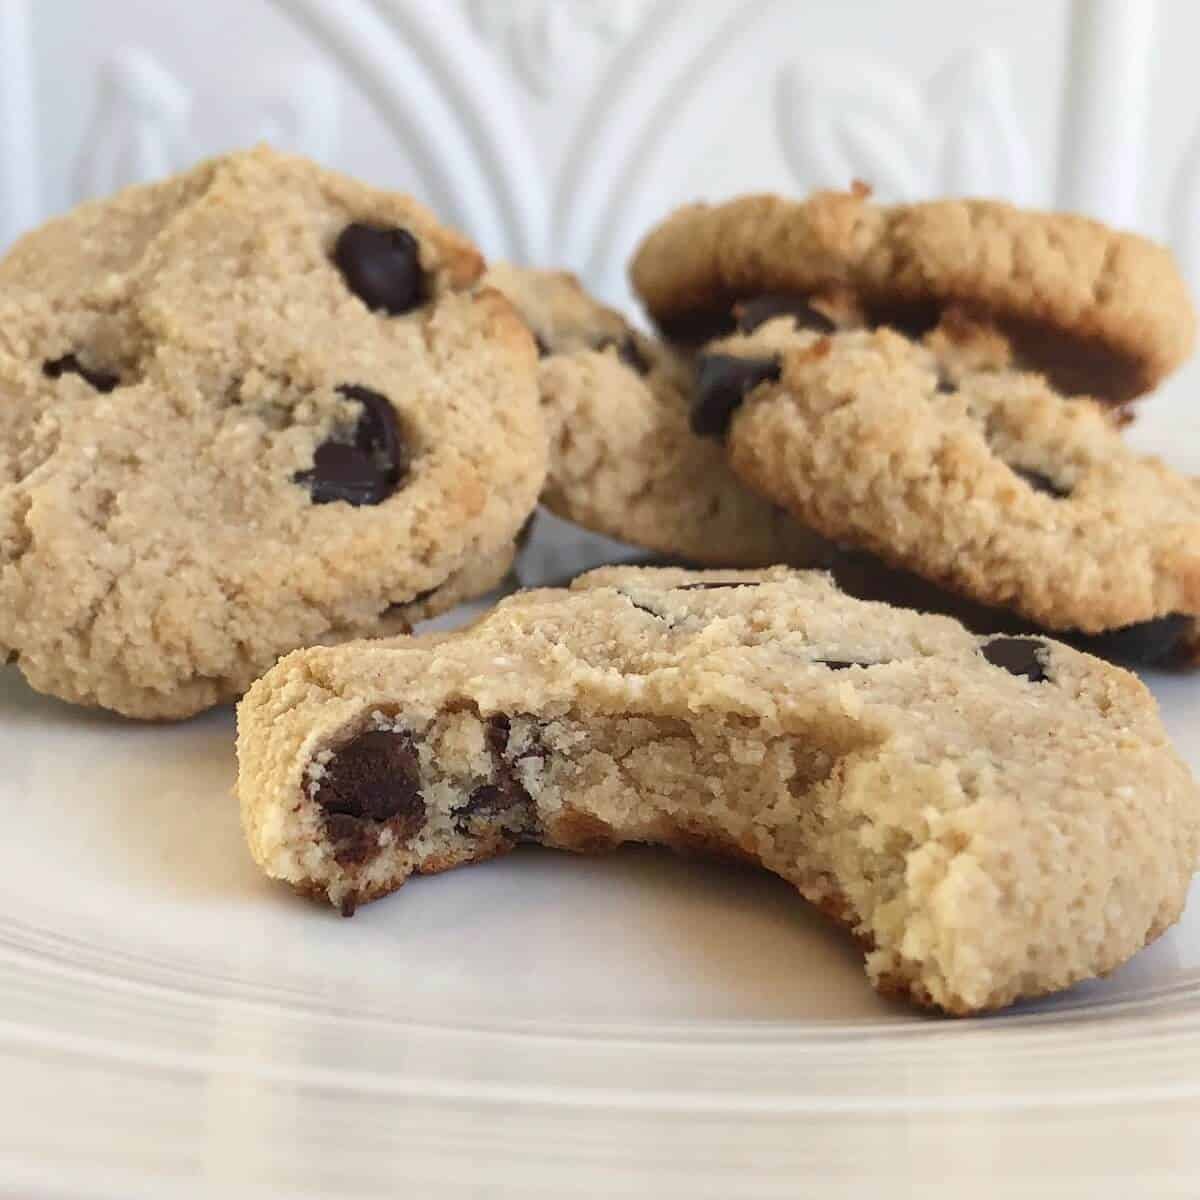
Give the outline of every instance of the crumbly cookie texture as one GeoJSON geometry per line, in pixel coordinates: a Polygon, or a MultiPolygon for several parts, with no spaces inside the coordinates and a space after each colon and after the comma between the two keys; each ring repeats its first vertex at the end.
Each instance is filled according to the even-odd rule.
{"type": "Polygon", "coordinates": [[[630,840],[735,856],[774,871],[860,936],[874,986],[953,1013],[971,1013],[1056,990],[1112,969],[1178,919],[1200,845],[1200,794],[1165,737],[1153,699],[1135,676],[1047,639],[978,638],[950,619],[850,599],[821,572],[602,568],[565,589],[516,593],[463,633],[297,651],[255,684],[238,709],[238,794],[251,853],[268,875],[349,912],[409,878],[496,855],[525,840],[574,851],[599,851],[630,840]]]}
{"type": "Polygon", "coordinates": [[[1186,286],[1169,251],[1137,235],[1115,231],[1080,215],[1031,211],[990,200],[948,200],[888,206],[873,203],[861,185],[850,192],[822,191],[801,202],[771,195],[746,196],[718,205],[694,204],[676,211],[646,237],[631,263],[632,282],[657,322],[674,338],[728,332],[731,305],[765,293],[821,291],[842,285],[861,296],[873,323],[925,328],[937,322],[937,309],[948,304],[968,307],[1002,325],[1026,364],[1047,374],[1061,390],[1121,403],[1146,391],[1189,356],[1196,322],[1186,286]]]}
{"type": "Polygon", "coordinates": [[[551,511],[590,530],[678,559],[704,564],[741,566],[810,565],[822,543],[785,513],[756,496],[733,475],[721,450],[690,432],[688,417],[695,375],[689,357],[634,331],[619,313],[594,301],[571,274],[491,265],[484,281],[508,296],[531,328],[541,351],[539,385],[549,440],[549,471],[542,501],[551,511]]]}
{"type": "MultiPolygon", "coordinates": [[[[1169,617],[1190,643],[1200,605],[1200,488],[1155,459],[1138,455],[1124,443],[1110,412],[1087,400],[1063,398],[1036,374],[973,365],[971,336],[941,329],[923,345],[887,329],[818,334],[776,317],[754,331],[711,344],[711,365],[742,376],[717,396],[720,411],[729,412],[728,447],[732,467],[752,486],[831,539],[865,548],[885,560],[987,605],[1008,608],[1046,628],[1095,634],[1169,617]]],[[[701,393],[698,412],[715,401],[701,393]]]]}
{"type": "Polygon", "coordinates": [[[494,291],[472,291],[483,267],[477,251],[409,198],[370,189],[298,158],[261,148],[205,163],[185,175],[84,206],[20,240],[0,266],[0,645],[39,691],[141,717],[180,717],[237,696],[282,653],[303,645],[395,628],[397,608],[423,614],[462,595],[462,580],[490,572],[534,506],[544,478],[545,452],[532,339],[506,300],[494,291]]]}

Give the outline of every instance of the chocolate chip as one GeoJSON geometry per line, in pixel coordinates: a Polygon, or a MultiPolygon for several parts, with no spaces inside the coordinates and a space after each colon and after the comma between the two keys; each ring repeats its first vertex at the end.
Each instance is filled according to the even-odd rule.
{"type": "Polygon", "coordinates": [[[392,315],[403,314],[420,305],[425,298],[426,286],[420,263],[419,242],[404,228],[381,227],[355,222],[343,229],[335,244],[333,258],[348,287],[372,310],[382,310],[392,315]]]}
{"type": "Polygon", "coordinates": [[[936,392],[943,394],[954,394],[959,390],[957,384],[943,371],[939,371],[936,384],[936,392]]]}
{"type": "Polygon", "coordinates": [[[1009,465],[1010,469],[1036,491],[1051,495],[1057,498],[1065,498],[1071,495],[1070,489],[1061,487],[1054,480],[1038,471],[1026,468],[1009,465]]]}
{"type": "Polygon", "coordinates": [[[392,486],[384,474],[375,464],[370,455],[353,446],[334,442],[327,442],[318,446],[314,454],[314,467],[295,476],[295,481],[310,486],[313,503],[320,504],[344,500],[354,506],[377,505],[391,494],[392,486]]]}
{"type": "Polygon", "coordinates": [[[780,379],[781,368],[778,359],[757,359],[715,354],[700,357],[698,361],[696,395],[691,414],[691,427],[697,435],[723,437],[727,430],[733,413],[742,403],[747,393],[762,383],[780,379]]]}
{"type": "Polygon", "coordinates": [[[759,586],[758,581],[713,581],[681,585],[677,585],[673,590],[704,590],[753,587],[759,586]]]}
{"type": "Polygon", "coordinates": [[[592,348],[597,351],[603,351],[612,347],[616,348],[618,357],[622,362],[640,375],[646,375],[650,369],[650,365],[642,353],[634,334],[631,330],[623,338],[606,337],[594,343],[592,348]]]}
{"type": "Polygon", "coordinates": [[[485,784],[472,790],[466,803],[454,809],[452,815],[459,818],[475,815],[492,815],[503,811],[520,802],[520,798],[507,787],[496,784],[485,784]]]}
{"type": "Polygon", "coordinates": [[[1081,650],[1106,658],[1149,666],[1173,666],[1185,658],[1187,644],[1195,626],[1195,618],[1184,614],[1172,614],[1166,616],[1095,634],[1072,633],[1059,635],[1081,650]]]}
{"type": "Polygon", "coordinates": [[[314,798],[328,816],[343,816],[372,821],[399,821],[408,837],[425,823],[425,805],[421,793],[418,759],[410,736],[404,733],[369,729],[339,748],[326,765],[314,798]]]}
{"type": "Polygon", "coordinates": [[[665,615],[656,611],[649,607],[639,603],[627,594],[622,592],[621,594],[625,597],[634,608],[669,624],[671,623],[665,615]]]}
{"type": "Polygon", "coordinates": [[[395,412],[386,396],[360,385],[341,385],[336,389],[340,394],[363,405],[363,409],[355,431],[355,443],[358,448],[373,455],[381,469],[395,471],[398,479],[404,458],[395,412]]]}
{"type": "Polygon", "coordinates": [[[1039,639],[1002,637],[988,642],[982,649],[982,654],[988,662],[1007,671],[1011,674],[1035,682],[1047,681],[1048,677],[1043,666],[1040,653],[1045,645],[1039,639]]]}
{"type": "Polygon", "coordinates": [[[539,358],[544,358],[548,356],[552,353],[551,349],[547,342],[538,334],[533,333],[537,353],[539,358]]]}
{"type": "Polygon", "coordinates": [[[343,385],[337,389],[343,395],[362,404],[363,409],[355,429],[353,444],[332,440],[323,443],[314,451],[314,468],[296,473],[293,480],[310,487],[313,503],[322,504],[341,500],[356,506],[380,504],[394,491],[407,469],[407,463],[394,410],[385,396],[359,385],[343,385]]]}
{"type": "Polygon", "coordinates": [[[738,329],[744,333],[750,333],[769,320],[782,316],[792,316],[796,329],[827,333],[836,331],[836,322],[812,307],[809,296],[802,293],[785,293],[763,294],[738,303],[734,308],[738,329]]]}
{"type": "Polygon", "coordinates": [[[69,353],[57,359],[44,361],[42,369],[43,374],[52,379],[57,379],[68,373],[78,375],[97,391],[103,393],[108,393],[118,386],[120,379],[118,375],[102,370],[85,367],[74,354],[69,353]]]}
{"type": "Polygon", "coordinates": [[[484,734],[485,742],[494,760],[502,759],[507,749],[511,728],[511,720],[506,714],[495,714],[486,721],[484,728],[484,734]]]}

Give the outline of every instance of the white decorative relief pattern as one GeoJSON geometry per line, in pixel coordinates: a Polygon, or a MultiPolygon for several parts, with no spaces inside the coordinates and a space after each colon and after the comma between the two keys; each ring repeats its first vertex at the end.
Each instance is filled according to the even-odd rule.
{"type": "Polygon", "coordinates": [[[480,34],[511,62],[515,72],[535,95],[545,99],[576,74],[577,56],[587,41],[599,42],[610,49],[627,36],[634,26],[645,0],[467,0],[469,15],[480,34]],[[569,62],[573,65],[570,73],[562,68],[569,62]]]}
{"type": "Polygon", "coordinates": [[[880,64],[857,62],[852,72],[842,63],[793,63],[780,72],[776,94],[776,117],[779,140],[801,186],[845,186],[850,179],[862,179],[886,200],[908,200],[936,194],[967,194],[1001,196],[1020,203],[1031,200],[1033,174],[1031,154],[1015,110],[1010,80],[1004,59],[993,51],[977,50],[953,58],[922,89],[906,76],[880,64]]]}
{"type": "Polygon", "coordinates": [[[318,158],[329,157],[336,133],[338,100],[336,80],[327,66],[311,60],[265,67],[260,77],[240,92],[226,93],[219,98],[226,117],[219,142],[199,136],[192,121],[198,106],[215,102],[215,98],[195,94],[149,53],[135,46],[118,50],[101,66],[96,104],[74,171],[72,194],[75,199],[106,194],[123,185],[158,178],[213,152],[262,140],[318,158]]]}
{"type": "MultiPolygon", "coordinates": [[[[572,267],[614,301],[625,300],[624,261],[640,233],[668,207],[685,199],[762,186],[796,190],[863,177],[885,198],[981,191],[1039,203],[1051,199],[1124,224],[1138,224],[1154,56],[1154,13],[1165,23],[1167,7],[1152,0],[1070,0],[1070,27],[1052,34],[1066,10],[1026,0],[978,22],[991,49],[960,51],[927,81],[912,65],[952,48],[970,27],[951,0],[916,0],[910,33],[880,38],[868,0],[846,0],[835,10],[811,0],[526,0],[206,0],[205,15],[176,23],[141,0],[108,0],[94,48],[70,46],[72,94],[96,97],[86,120],[44,121],[43,145],[35,145],[35,117],[73,105],[56,82],[57,58],[45,62],[35,111],[31,25],[61,33],[58,16],[32,0],[0,0],[0,240],[36,219],[47,208],[180,167],[198,156],[263,138],[357,171],[379,160],[382,179],[410,187],[495,255],[572,267]],[[1063,37],[1060,72],[1034,105],[1009,76],[1026,70],[1025,39],[1063,37]],[[212,51],[222,35],[237,40],[243,19],[256,34],[226,68],[212,51]],[[1057,114],[1063,119],[1058,154],[1049,153],[1046,131],[1057,114]],[[853,55],[830,67],[829,46],[849,46],[853,55]],[[404,151],[397,171],[386,153],[388,143],[404,151]],[[1046,100],[1065,82],[1060,111],[1046,100]],[[183,46],[207,25],[223,30],[183,46]],[[377,159],[347,151],[370,142],[377,159]],[[1047,176],[1059,162],[1057,191],[1047,176]]],[[[1173,186],[1171,231],[1200,279],[1200,147],[1192,147],[1173,186]]]]}

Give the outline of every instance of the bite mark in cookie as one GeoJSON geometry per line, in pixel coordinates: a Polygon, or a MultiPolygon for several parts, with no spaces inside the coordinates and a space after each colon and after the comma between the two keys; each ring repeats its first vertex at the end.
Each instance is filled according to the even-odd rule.
{"type": "Polygon", "coordinates": [[[869,949],[866,969],[875,986],[954,1013],[979,1012],[1109,971],[1178,917],[1200,846],[1200,792],[1164,737],[1153,700],[1133,676],[1046,638],[974,636],[950,619],[856,601],[818,572],[699,573],[676,569],[608,568],[580,578],[570,590],[537,590],[510,597],[473,627],[459,634],[296,652],[259,681],[239,709],[239,794],[250,850],[268,874],[343,908],[395,890],[410,876],[494,856],[523,840],[587,854],[632,841],[730,853],[780,875],[817,906],[838,916],[869,949]],[[354,821],[374,820],[366,856],[344,850],[318,802],[346,756],[351,799],[334,796],[354,821]],[[386,824],[415,809],[420,795],[424,823],[390,836],[386,824]],[[358,765],[363,727],[372,730],[367,766],[358,765]]]}

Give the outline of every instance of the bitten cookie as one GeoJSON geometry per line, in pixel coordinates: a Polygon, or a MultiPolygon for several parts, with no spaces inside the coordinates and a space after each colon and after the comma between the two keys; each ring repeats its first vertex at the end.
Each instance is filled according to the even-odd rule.
{"type": "Polygon", "coordinates": [[[0,266],[0,645],[39,691],[141,717],[180,717],[237,696],[282,653],[301,645],[385,631],[461,598],[465,586],[494,576],[541,489],[546,463],[532,340],[507,301],[495,291],[472,292],[483,266],[477,251],[415,203],[264,148],[207,162],[182,176],[82,207],[20,240],[0,266]]]}
{"type": "Polygon", "coordinates": [[[713,565],[760,566],[780,562],[803,566],[812,562],[820,542],[788,516],[744,487],[731,472],[720,449],[694,436],[687,425],[695,374],[688,358],[634,331],[620,314],[593,301],[571,274],[523,269],[495,263],[484,279],[509,297],[534,333],[541,353],[539,382],[550,447],[549,471],[542,501],[551,511],[592,531],[675,558],[713,565]]]}
{"type": "Polygon", "coordinates": [[[575,851],[598,851],[632,840],[734,856],[766,867],[855,932],[867,948],[867,971],[875,986],[954,1013],[976,1013],[1110,971],[1178,919],[1200,846],[1200,794],[1165,737],[1152,697],[1134,676],[1048,639],[978,638],[950,619],[849,599],[820,571],[730,572],[604,568],[563,589],[519,592],[463,633],[297,651],[255,684],[239,706],[238,791],[250,852],[268,874],[350,913],[355,905],[390,892],[411,876],[488,858],[526,840],[575,851]]]}
{"type": "Polygon", "coordinates": [[[1023,364],[1045,373],[1060,390],[1122,404],[1148,390],[1187,357],[1193,344],[1195,320],[1187,289],[1168,250],[1136,235],[1115,231],[1080,215],[1031,211],[989,200],[948,200],[887,206],[872,203],[866,186],[847,192],[819,191],[801,202],[768,195],[747,196],[719,205],[694,204],[676,211],[646,237],[631,263],[632,283],[668,337],[698,341],[730,332],[732,305],[775,293],[808,294],[849,287],[862,301],[870,325],[888,324],[918,335],[938,323],[940,309],[951,304],[987,318],[1008,336],[1023,364]]]}
{"type": "Polygon", "coordinates": [[[1041,376],[974,361],[973,350],[989,348],[989,333],[962,321],[947,321],[922,345],[888,329],[817,334],[779,316],[754,330],[710,345],[701,361],[696,420],[715,433],[728,420],[728,451],[733,467],[748,483],[830,539],[866,549],[886,561],[985,605],[1009,610],[1053,632],[1104,636],[1112,644],[1143,645],[1142,659],[1194,658],[1200,638],[1200,486],[1126,446],[1109,413],[1088,400],[1062,398],[1041,376]]]}

